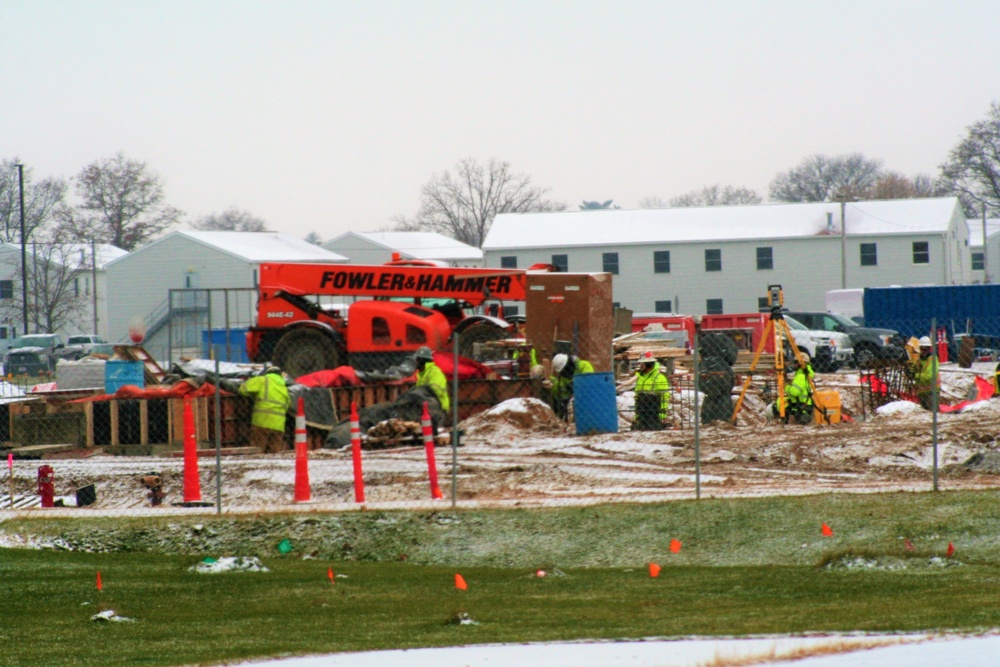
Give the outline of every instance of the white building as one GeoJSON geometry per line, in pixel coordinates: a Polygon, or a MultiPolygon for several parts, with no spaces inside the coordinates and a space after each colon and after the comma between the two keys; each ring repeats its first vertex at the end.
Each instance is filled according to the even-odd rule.
{"type": "Polygon", "coordinates": [[[614,302],[635,312],[733,313],[754,312],[765,303],[767,285],[782,284],[786,307],[797,309],[824,309],[825,292],[831,289],[912,284],[950,285],[970,283],[968,229],[957,197],[882,201],[848,202],[842,209],[839,203],[766,204],[750,206],[626,210],[578,211],[497,215],[483,245],[485,266],[526,268],[535,263],[551,263],[571,272],[610,272],[614,274],[614,302]]]}
{"type": "Polygon", "coordinates": [[[368,265],[382,264],[392,260],[395,253],[402,259],[433,260],[446,262],[449,266],[460,267],[483,267],[483,252],[479,249],[435,232],[355,232],[351,231],[341,235],[322,244],[323,248],[347,257],[351,264],[368,265]]]}
{"type": "Polygon", "coordinates": [[[184,230],[170,233],[107,265],[108,290],[112,296],[108,310],[109,341],[128,341],[130,324],[137,321],[145,327],[144,347],[156,358],[162,360],[184,353],[195,355],[203,352],[201,345],[206,331],[227,328],[241,331],[254,322],[259,264],[270,262],[345,264],[347,258],[287,234],[271,232],[192,231],[184,230]]]}
{"type": "MultiPolygon", "coordinates": [[[[60,334],[64,340],[70,335],[93,332],[105,338],[108,333],[107,320],[108,296],[106,284],[106,267],[108,263],[127,254],[125,250],[106,244],[71,244],[43,247],[29,243],[26,248],[29,290],[33,291],[33,284],[49,284],[49,292],[64,291],[61,309],[65,323],[50,333],[60,334]],[[45,262],[52,262],[53,269],[46,271],[45,262]]],[[[0,242],[0,349],[6,348],[12,340],[24,332],[22,309],[21,245],[0,242]]],[[[28,294],[29,311],[35,307],[33,292],[28,294]]],[[[33,326],[29,324],[28,333],[42,333],[33,326]]]]}
{"type": "Polygon", "coordinates": [[[1000,281],[1000,218],[986,219],[986,229],[987,235],[985,240],[983,234],[983,219],[967,219],[968,228],[971,274],[971,282],[976,283],[994,283],[1000,281]],[[986,244],[986,250],[984,251],[984,239],[986,244]]]}

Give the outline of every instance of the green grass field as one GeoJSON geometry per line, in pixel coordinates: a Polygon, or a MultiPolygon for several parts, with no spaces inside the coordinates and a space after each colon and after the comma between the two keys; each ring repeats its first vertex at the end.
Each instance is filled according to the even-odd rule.
{"type": "Polygon", "coordinates": [[[662,636],[863,631],[975,630],[1000,626],[1000,519],[995,492],[932,494],[848,495],[605,506],[569,509],[415,513],[358,512],[331,516],[236,518],[193,517],[119,521],[87,520],[81,529],[62,521],[22,521],[0,524],[4,532],[74,536],[77,529],[90,535],[90,549],[113,549],[112,553],[0,549],[0,638],[4,665],[141,664],[158,665],[211,664],[265,656],[477,643],[662,636]],[[202,556],[258,555],[272,572],[205,575],[188,571],[202,556]],[[163,533],[188,535],[187,524],[199,523],[197,534],[212,533],[221,541],[177,555],[176,546],[155,550],[141,537],[163,533]],[[108,608],[136,621],[98,624],[89,618],[108,608]],[[284,536],[296,544],[293,553],[280,556],[275,544],[284,536]],[[659,577],[651,578],[646,565],[653,560],[664,567],[659,577]],[[469,583],[466,592],[454,588],[456,572],[469,583]],[[834,527],[833,538],[819,535],[822,521],[834,527]],[[680,553],[669,553],[670,539],[682,540],[680,553]],[[955,543],[955,556],[943,558],[948,541],[955,543]],[[838,566],[854,562],[868,565],[857,570],[838,566]],[[103,591],[96,591],[96,572],[101,571],[103,591]],[[466,613],[476,624],[456,622],[466,613]]]}

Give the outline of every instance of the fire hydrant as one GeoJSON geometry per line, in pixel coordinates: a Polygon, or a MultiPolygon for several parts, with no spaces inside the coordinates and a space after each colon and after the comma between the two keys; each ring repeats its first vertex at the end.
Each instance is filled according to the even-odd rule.
{"type": "Polygon", "coordinates": [[[54,469],[48,465],[43,465],[38,468],[38,491],[41,501],[42,508],[49,508],[54,507],[54,469]]]}

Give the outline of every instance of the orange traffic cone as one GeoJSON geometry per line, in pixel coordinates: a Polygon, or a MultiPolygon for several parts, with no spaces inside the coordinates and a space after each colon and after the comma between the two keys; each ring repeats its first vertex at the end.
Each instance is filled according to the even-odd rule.
{"type": "Polygon", "coordinates": [[[679,553],[681,549],[682,543],[676,539],[672,539],[670,543],[670,551],[675,554],[679,553]]]}
{"type": "Polygon", "coordinates": [[[833,532],[830,526],[824,522],[821,527],[821,532],[823,536],[828,537],[833,536],[833,532]]]}
{"type": "Polygon", "coordinates": [[[335,577],[331,566],[330,568],[328,568],[327,576],[331,584],[335,584],[335,577]]]}
{"type": "Polygon", "coordinates": [[[298,398],[295,435],[295,450],[296,454],[295,471],[294,502],[308,502],[311,498],[311,493],[308,468],[307,441],[306,424],[303,397],[298,398]]]}
{"type": "Polygon", "coordinates": [[[952,542],[949,542],[947,548],[946,553],[946,557],[950,557],[949,558],[953,556],[956,550],[952,542]]]}
{"type": "Polygon", "coordinates": [[[98,591],[102,591],[103,589],[102,579],[100,571],[97,571],[96,580],[96,588],[98,591]]]}
{"type": "Polygon", "coordinates": [[[654,578],[658,577],[661,571],[661,566],[655,563],[649,563],[649,575],[654,578]]]}
{"type": "Polygon", "coordinates": [[[185,503],[190,502],[201,502],[201,497],[197,453],[197,447],[193,415],[190,396],[185,396],[183,406],[184,448],[183,497],[185,503]]]}
{"type": "Polygon", "coordinates": [[[430,487],[432,499],[442,499],[443,495],[439,487],[434,447],[434,443],[431,420],[429,413],[427,402],[424,402],[421,420],[421,424],[429,473],[430,487]]]}
{"type": "Polygon", "coordinates": [[[365,494],[362,470],[362,466],[359,419],[355,402],[351,402],[350,426],[355,494],[356,502],[361,503],[365,502],[365,494]]]}
{"type": "Polygon", "coordinates": [[[467,590],[468,586],[462,575],[455,573],[455,587],[460,590],[467,590]]]}

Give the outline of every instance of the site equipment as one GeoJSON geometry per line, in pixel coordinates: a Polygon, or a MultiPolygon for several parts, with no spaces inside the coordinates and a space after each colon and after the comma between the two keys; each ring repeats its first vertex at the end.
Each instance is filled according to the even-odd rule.
{"type": "MultiPolygon", "coordinates": [[[[741,409],[745,395],[762,353],[770,339],[774,350],[789,348],[794,355],[799,368],[804,367],[807,362],[801,354],[789,327],[782,314],[783,296],[781,285],[768,285],[768,294],[769,318],[764,333],[757,346],[749,371],[746,376],[733,412],[731,420],[734,425],[741,409]],[[782,336],[786,338],[788,345],[782,343],[782,336]]],[[[780,418],[784,420],[786,413],[786,401],[784,387],[785,354],[777,353],[774,357],[777,391],[777,404],[780,418]]],[[[813,379],[809,378],[810,392],[814,391],[813,379]]]]}
{"type": "Polygon", "coordinates": [[[435,350],[449,350],[455,333],[459,333],[460,354],[472,358],[475,343],[508,337],[510,326],[503,318],[503,300],[524,301],[526,291],[524,270],[446,267],[433,262],[396,261],[374,266],[315,264],[264,263],[260,267],[256,324],[247,331],[248,358],[257,363],[272,361],[293,377],[348,364],[358,370],[382,370],[401,363],[423,345],[435,350]],[[470,315],[469,310],[478,307],[484,312],[470,315]]]}

